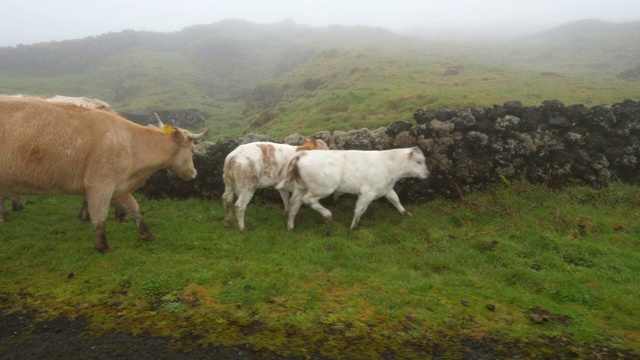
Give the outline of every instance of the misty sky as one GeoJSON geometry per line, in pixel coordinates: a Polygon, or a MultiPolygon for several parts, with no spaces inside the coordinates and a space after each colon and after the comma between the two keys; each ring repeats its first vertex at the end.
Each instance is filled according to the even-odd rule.
{"type": "Polygon", "coordinates": [[[417,27],[442,35],[467,33],[482,36],[486,34],[499,34],[503,39],[547,29],[571,21],[597,18],[603,20],[617,22],[640,20],[640,0],[479,0],[395,0],[389,1],[367,0],[239,0],[232,1],[206,0],[66,0],[62,1],[42,0],[4,0],[0,14],[0,46],[76,39],[129,29],[162,32],[178,31],[188,26],[213,23],[226,19],[242,19],[261,24],[274,23],[289,19],[296,23],[314,26],[343,25],[350,26],[354,25],[379,26],[398,32],[417,27]]]}

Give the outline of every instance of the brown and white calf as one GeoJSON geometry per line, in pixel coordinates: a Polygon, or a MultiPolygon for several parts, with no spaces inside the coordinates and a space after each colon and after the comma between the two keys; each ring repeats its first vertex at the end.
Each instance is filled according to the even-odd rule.
{"type": "MultiPolygon", "coordinates": [[[[297,146],[267,142],[257,142],[240,145],[225,158],[223,178],[225,185],[225,191],[222,197],[226,215],[225,226],[230,227],[233,221],[233,203],[236,196],[235,209],[239,230],[245,231],[244,215],[247,206],[257,189],[273,187],[284,179],[286,172],[286,167],[292,157],[297,151],[306,150],[327,150],[328,146],[324,141],[317,139],[305,138],[304,144],[297,146]]],[[[285,187],[278,190],[285,206],[285,211],[289,211],[289,193],[292,189],[285,187]]]]}
{"type": "Polygon", "coordinates": [[[194,134],[182,129],[166,126],[163,131],[133,123],[112,112],[50,102],[41,99],[0,96],[0,180],[0,194],[15,195],[81,195],[86,199],[95,231],[95,248],[102,252],[111,251],[105,236],[105,223],[110,204],[114,203],[125,209],[136,222],[139,235],[146,240],[155,238],[142,219],[139,205],[130,193],[143,185],[154,172],[164,168],[186,180],[195,178],[197,172],[193,164],[194,141],[207,133],[194,134]]]}
{"type": "Polygon", "coordinates": [[[294,185],[287,225],[288,230],[293,230],[295,218],[302,204],[306,204],[323,215],[326,223],[332,219],[332,213],[320,204],[319,200],[334,193],[339,194],[347,193],[358,195],[351,227],[352,231],[357,228],[362,215],[372,201],[383,196],[387,198],[397,209],[402,215],[413,216],[401,204],[397,195],[393,188],[396,182],[400,179],[410,177],[427,178],[429,172],[425,163],[425,157],[418,147],[409,148],[378,151],[334,150],[319,152],[302,151],[294,155],[288,167],[287,176],[276,188],[281,189],[294,185]]]}

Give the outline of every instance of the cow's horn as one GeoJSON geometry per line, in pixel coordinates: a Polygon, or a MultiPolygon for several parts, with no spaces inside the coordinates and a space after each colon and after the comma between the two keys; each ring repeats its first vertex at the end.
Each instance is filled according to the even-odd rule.
{"type": "Polygon", "coordinates": [[[193,140],[200,139],[205,136],[208,132],[210,127],[207,127],[203,132],[196,134],[188,134],[188,138],[193,140]]]}
{"type": "Polygon", "coordinates": [[[162,129],[164,125],[159,116],[155,111],[154,114],[157,120],[158,126],[161,130],[162,129]]]}

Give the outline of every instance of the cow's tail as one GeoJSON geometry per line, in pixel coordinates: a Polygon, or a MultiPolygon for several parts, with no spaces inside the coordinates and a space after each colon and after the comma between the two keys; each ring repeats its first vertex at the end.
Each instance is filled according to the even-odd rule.
{"type": "Polygon", "coordinates": [[[300,158],[304,153],[298,153],[292,158],[287,167],[286,174],[282,181],[276,185],[276,189],[283,189],[288,188],[290,184],[298,180],[299,176],[298,162],[300,158]]]}

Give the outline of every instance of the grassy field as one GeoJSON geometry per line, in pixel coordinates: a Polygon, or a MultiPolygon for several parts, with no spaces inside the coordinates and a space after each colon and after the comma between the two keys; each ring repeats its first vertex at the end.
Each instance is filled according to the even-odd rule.
{"type": "Polygon", "coordinates": [[[272,109],[249,118],[249,131],[284,137],[294,132],[314,133],[319,131],[350,130],[365,128],[374,129],[385,126],[397,120],[413,123],[412,113],[417,109],[424,107],[431,111],[444,108],[482,107],[505,103],[510,100],[519,100],[528,106],[538,105],[546,100],[557,99],[563,101],[565,105],[580,104],[590,107],[599,104],[611,104],[628,99],[640,99],[640,89],[638,83],[616,79],[578,77],[523,69],[498,63],[490,65],[475,63],[469,60],[433,61],[415,56],[391,55],[355,50],[329,50],[294,71],[266,83],[273,95],[281,92],[282,100],[272,109]]]}
{"type": "Polygon", "coordinates": [[[419,348],[445,344],[454,350],[460,344],[449,339],[493,339],[518,343],[523,354],[545,355],[550,349],[539,346],[542,339],[570,339],[575,354],[581,355],[588,344],[640,353],[640,206],[640,188],[616,183],[600,191],[580,186],[556,191],[528,184],[510,183],[456,202],[439,198],[427,204],[405,204],[415,217],[406,219],[384,200],[375,201],[364,215],[359,231],[348,231],[355,200],[346,196],[333,206],[334,222],[326,225],[314,210],[302,208],[295,231],[287,233],[282,205],[254,199],[247,211],[247,232],[223,227],[224,215],[220,201],[185,200],[150,200],[138,196],[149,226],[158,239],[150,242],[137,239],[134,223],[107,222],[107,237],[116,250],[104,256],[94,251],[92,227],[73,218],[82,204],[79,198],[27,197],[25,212],[10,214],[10,220],[0,225],[0,310],[12,312],[35,309],[41,318],[86,316],[95,335],[109,331],[172,336],[177,346],[234,346],[245,344],[281,355],[372,356],[391,351],[401,357],[417,356],[419,348]]]}

